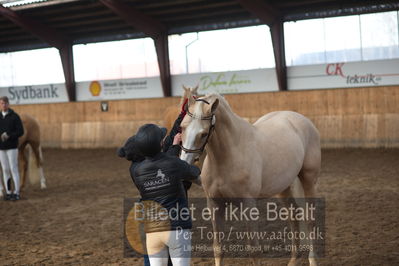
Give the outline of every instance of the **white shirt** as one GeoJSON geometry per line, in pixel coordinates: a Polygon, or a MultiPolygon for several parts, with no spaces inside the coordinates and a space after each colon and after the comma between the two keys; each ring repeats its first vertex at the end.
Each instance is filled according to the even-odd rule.
{"type": "Polygon", "coordinates": [[[8,111],[4,112],[3,110],[2,113],[3,117],[5,117],[8,113],[8,111]]]}

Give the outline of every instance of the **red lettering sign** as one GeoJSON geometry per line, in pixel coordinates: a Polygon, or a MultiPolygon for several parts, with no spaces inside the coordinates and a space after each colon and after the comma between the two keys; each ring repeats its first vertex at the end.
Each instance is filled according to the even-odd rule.
{"type": "Polygon", "coordinates": [[[345,77],[345,74],[344,76],[342,68],[344,64],[345,63],[335,63],[333,64],[328,64],[326,68],[326,74],[329,75],[339,75],[343,77],[345,77]]]}

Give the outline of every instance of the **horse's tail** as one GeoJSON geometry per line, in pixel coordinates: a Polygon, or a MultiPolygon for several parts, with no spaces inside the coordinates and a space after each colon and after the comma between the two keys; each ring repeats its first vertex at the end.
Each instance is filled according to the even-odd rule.
{"type": "Polygon", "coordinates": [[[40,145],[32,145],[34,146],[29,145],[29,164],[28,162],[29,175],[28,173],[30,183],[32,184],[36,184],[40,182],[41,182],[42,176],[42,165],[43,163],[42,150],[40,145]]]}
{"type": "Polygon", "coordinates": [[[29,144],[28,147],[28,176],[30,184],[35,185],[39,183],[40,182],[40,178],[38,174],[38,171],[36,161],[34,158],[33,149],[29,144]]]}

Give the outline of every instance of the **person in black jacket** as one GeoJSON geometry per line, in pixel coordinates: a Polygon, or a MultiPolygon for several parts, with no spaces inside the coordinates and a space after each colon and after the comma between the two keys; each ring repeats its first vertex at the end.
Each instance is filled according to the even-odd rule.
{"type": "Polygon", "coordinates": [[[190,165],[176,156],[170,155],[170,148],[165,152],[161,152],[163,140],[166,134],[166,129],[157,126],[153,124],[146,124],[140,128],[135,136],[130,138],[125,145],[119,155],[124,154],[126,158],[137,159],[134,155],[144,156],[145,159],[140,162],[133,162],[130,168],[130,172],[133,180],[140,193],[142,202],[146,211],[145,226],[147,249],[151,265],[167,265],[169,252],[172,259],[173,265],[189,265],[190,261],[190,251],[191,239],[178,237],[178,232],[180,232],[180,236],[188,233],[192,225],[188,212],[184,211],[188,209],[188,203],[186,191],[183,184],[183,180],[199,181],[200,171],[198,167],[190,165]],[[163,210],[171,211],[176,209],[178,215],[172,214],[173,219],[160,220],[160,212],[163,210]],[[185,212],[183,216],[179,215],[179,211],[185,212]]]}
{"type": "MultiPolygon", "coordinates": [[[[180,145],[181,141],[181,133],[179,133],[180,124],[184,116],[183,111],[176,120],[172,129],[170,133],[164,140],[162,144],[162,151],[169,155],[178,157],[180,153],[181,149],[180,145]]],[[[132,163],[130,167],[130,173],[133,173],[133,168],[139,163],[146,159],[140,152],[136,146],[135,140],[135,136],[132,136],[126,141],[124,146],[118,149],[118,156],[125,158],[132,163]]],[[[192,183],[190,181],[184,180],[183,183],[185,190],[186,197],[187,196],[187,192],[190,187],[192,183]]],[[[144,266],[150,266],[148,255],[144,255],[144,266]]],[[[173,266],[170,256],[169,255],[168,262],[168,266],[173,266]]],[[[131,175],[133,182],[135,183],[133,176],[131,175]]]]}
{"type": "Polygon", "coordinates": [[[5,189],[6,194],[4,197],[5,200],[19,200],[20,196],[19,192],[20,186],[20,180],[18,166],[18,138],[22,136],[24,132],[23,126],[19,115],[10,108],[9,107],[9,102],[8,97],[5,96],[0,98],[0,107],[1,111],[0,122],[0,162],[2,167],[3,173],[3,178],[5,189]],[[10,171],[12,176],[14,184],[14,193],[11,192],[10,183],[10,171]]]}
{"type": "MultiPolygon", "coordinates": [[[[180,145],[181,141],[181,135],[180,131],[181,131],[180,125],[186,113],[185,108],[185,103],[182,107],[182,110],[178,117],[175,121],[173,126],[168,136],[165,137],[162,143],[162,151],[172,156],[178,157],[180,155],[181,147],[180,145]]],[[[123,157],[132,162],[131,169],[135,166],[135,164],[140,162],[144,160],[144,155],[143,157],[135,146],[135,136],[132,136],[126,141],[124,146],[118,149],[117,153],[119,157],[123,157]]],[[[188,190],[191,186],[192,182],[185,180],[183,182],[186,194],[188,190]]],[[[162,130],[166,132],[163,128],[162,130]]],[[[132,172],[132,170],[129,171],[132,172]]]]}
{"type": "MultiPolygon", "coordinates": [[[[124,146],[119,148],[117,152],[118,156],[126,159],[131,162],[130,171],[130,173],[132,173],[135,166],[139,163],[145,160],[145,156],[141,155],[139,150],[137,149],[135,141],[135,135],[131,137],[125,142],[124,146]]],[[[176,148],[172,148],[168,149],[166,146],[163,150],[167,150],[168,154],[172,155],[173,156],[178,156],[178,149],[176,148]]],[[[149,258],[147,254],[144,254],[144,266],[151,266],[150,263],[149,258]]],[[[178,140],[178,136],[173,143],[174,144],[169,146],[171,147],[180,143],[178,140]]],[[[170,256],[168,259],[168,266],[173,266],[170,256]]],[[[131,177],[134,184],[136,184],[134,178],[131,174],[131,177]]]]}

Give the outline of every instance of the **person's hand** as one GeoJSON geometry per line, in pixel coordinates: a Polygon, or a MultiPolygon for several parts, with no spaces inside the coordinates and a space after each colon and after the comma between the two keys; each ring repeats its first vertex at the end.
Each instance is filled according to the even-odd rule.
{"type": "Polygon", "coordinates": [[[9,137],[7,133],[5,131],[1,136],[1,141],[3,142],[7,141],[9,137]]]}
{"type": "Polygon", "coordinates": [[[173,143],[173,145],[180,145],[181,141],[182,141],[182,137],[181,133],[177,133],[174,138],[173,143]]]}

